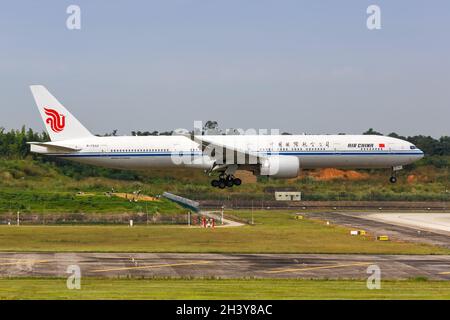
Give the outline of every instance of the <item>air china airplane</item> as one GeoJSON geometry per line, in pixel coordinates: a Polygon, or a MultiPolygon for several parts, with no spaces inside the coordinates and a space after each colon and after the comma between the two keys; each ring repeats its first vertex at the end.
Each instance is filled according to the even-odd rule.
{"type": "Polygon", "coordinates": [[[112,168],[135,170],[146,170],[154,168],[169,168],[182,167],[203,170],[209,174],[218,173],[218,178],[211,181],[213,187],[224,188],[242,184],[241,180],[234,176],[236,170],[248,170],[254,174],[276,178],[293,178],[298,176],[301,168],[389,168],[393,171],[389,182],[396,183],[396,173],[404,165],[409,164],[423,157],[423,152],[409,142],[390,137],[374,135],[195,135],[98,137],[91,134],[43,85],[32,85],[31,90],[52,142],[30,142],[32,152],[80,162],[87,164],[112,168]]]}

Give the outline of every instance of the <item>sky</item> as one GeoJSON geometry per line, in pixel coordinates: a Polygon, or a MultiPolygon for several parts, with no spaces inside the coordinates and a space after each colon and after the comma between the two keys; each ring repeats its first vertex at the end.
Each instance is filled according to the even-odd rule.
{"type": "Polygon", "coordinates": [[[419,1],[383,1],[347,0],[343,1],[257,0],[169,0],[159,1],[53,0],[27,1],[3,1],[0,14],[0,126],[9,129],[24,126],[39,130],[44,128],[29,89],[30,84],[43,84],[93,133],[102,134],[118,129],[119,134],[129,134],[133,130],[170,130],[178,128],[192,129],[195,120],[217,120],[222,128],[236,128],[277,129],[294,133],[326,134],[345,133],[357,134],[373,128],[386,134],[394,132],[404,135],[426,134],[436,137],[450,134],[450,4],[449,0],[419,1]],[[66,27],[67,7],[73,3],[81,8],[81,30],[71,30],[66,27]],[[377,4],[381,10],[381,30],[367,29],[367,6],[377,4]]]}

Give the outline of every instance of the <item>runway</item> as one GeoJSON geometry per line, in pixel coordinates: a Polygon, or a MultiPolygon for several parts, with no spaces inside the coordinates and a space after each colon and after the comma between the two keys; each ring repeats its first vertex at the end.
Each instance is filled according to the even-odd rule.
{"type": "Polygon", "coordinates": [[[356,212],[322,211],[324,212],[310,212],[302,214],[307,217],[324,221],[358,230],[365,230],[374,236],[383,235],[388,235],[391,239],[419,243],[423,243],[450,248],[450,213],[390,213],[356,212]]]}
{"type": "Polygon", "coordinates": [[[419,277],[440,280],[450,280],[450,255],[372,255],[338,254],[182,254],[126,253],[0,253],[0,277],[68,277],[67,271],[70,264],[79,266],[83,277],[125,277],[148,278],[156,277],[187,278],[279,278],[330,279],[368,279],[367,268],[372,265],[376,265],[380,268],[382,279],[407,279],[419,277]]]}
{"type": "Polygon", "coordinates": [[[367,219],[372,219],[378,221],[414,228],[421,230],[425,230],[442,234],[450,236],[450,213],[378,213],[366,216],[367,219]]]}

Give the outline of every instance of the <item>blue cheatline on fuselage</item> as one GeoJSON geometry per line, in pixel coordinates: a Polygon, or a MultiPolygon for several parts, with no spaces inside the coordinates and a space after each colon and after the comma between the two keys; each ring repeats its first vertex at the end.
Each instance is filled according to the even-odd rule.
{"type": "MultiPolygon", "coordinates": [[[[423,155],[423,152],[397,151],[371,152],[345,152],[334,151],[312,152],[286,151],[281,152],[258,152],[255,154],[266,155],[280,155],[303,156],[327,156],[338,155],[345,156],[349,155],[354,156],[379,155],[384,155],[382,156],[391,155],[395,156],[402,155],[423,155]]],[[[85,152],[73,154],[48,154],[57,157],[71,158],[88,157],[94,158],[99,157],[139,157],[162,156],[170,156],[174,155],[189,156],[198,156],[203,154],[200,152],[178,152],[149,152],[141,153],[143,152],[127,153],[111,153],[85,152]]]]}

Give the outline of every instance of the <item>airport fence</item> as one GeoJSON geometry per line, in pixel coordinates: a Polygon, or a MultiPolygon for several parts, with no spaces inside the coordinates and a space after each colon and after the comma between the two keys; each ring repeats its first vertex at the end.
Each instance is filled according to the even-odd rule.
{"type": "Polygon", "coordinates": [[[432,210],[440,210],[445,211],[450,210],[450,202],[406,201],[289,201],[261,200],[257,201],[253,200],[231,199],[226,200],[200,200],[199,203],[201,209],[217,209],[223,207],[231,209],[259,209],[263,210],[272,209],[316,209],[335,210],[339,209],[344,210],[356,210],[360,209],[375,210],[421,210],[425,211],[432,210]]]}
{"type": "MultiPolygon", "coordinates": [[[[19,224],[32,225],[46,225],[79,224],[107,224],[128,225],[132,219],[133,221],[133,225],[148,225],[165,224],[184,225],[188,223],[188,219],[191,218],[191,224],[194,224],[202,218],[197,213],[188,213],[188,209],[185,214],[157,214],[136,213],[132,214],[124,213],[109,214],[81,213],[50,213],[46,214],[26,213],[19,214],[19,224]]],[[[17,225],[18,217],[16,213],[4,213],[0,215],[0,223],[3,225],[17,225]]]]}
{"type": "MultiPolygon", "coordinates": [[[[450,192],[446,191],[441,193],[409,193],[405,192],[397,193],[369,192],[365,193],[337,192],[333,191],[315,192],[305,192],[300,189],[296,189],[292,191],[302,191],[302,199],[306,201],[352,201],[395,201],[400,202],[404,201],[419,202],[427,201],[436,202],[450,202],[450,192]]],[[[221,201],[240,200],[267,201],[275,200],[274,192],[257,192],[251,193],[243,192],[230,194],[210,193],[190,193],[184,192],[179,195],[185,198],[195,199],[198,201],[207,201],[212,200],[221,201]]]]}

